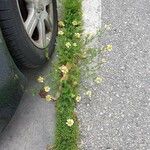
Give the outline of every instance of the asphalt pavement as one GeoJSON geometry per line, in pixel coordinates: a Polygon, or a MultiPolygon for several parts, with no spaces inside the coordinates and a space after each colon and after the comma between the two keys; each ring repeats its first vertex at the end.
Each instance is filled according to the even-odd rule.
{"type": "Polygon", "coordinates": [[[43,99],[41,99],[39,95],[34,96],[32,95],[32,91],[33,89],[40,90],[40,87],[36,80],[39,75],[40,75],[44,76],[50,72],[51,68],[51,61],[48,61],[50,62],[41,68],[34,70],[23,70],[23,71],[26,76],[28,80],[28,85],[15,114],[10,122],[2,134],[0,138],[0,150],[46,150],[47,146],[54,143],[55,121],[55,106],[54,102],[47,102],[43,99]]]}
{"type": "MultiPolygon", "coordinates": [[[[86,31],[90,28],[94,28],[95,23],[102,21],[102,26],[112,23],[112,29],[96,41],[92,46],[99,47],[108,44],[112,44],[113,48],[112,52],[105,52],[102,57],[108,61],[103,64],[99,70],[97,70],[97,75],[103,77],[103,81],[100,85],[96,85],[90,80],[86,80],[83,76],[82,82],[88,89],[92,91],[92,97],[90,101],[85,95],[81,93],[82,99],[77,110],[79,115],[81,135],[81,143],[80,145],[83,150],[150,150],[150,0],[102,0],[99,8],[94,9],[97,14],[103,13],[102,14],[98,21],[96,16],[92,24],[86,25],[86,31]]],[[[95,6],[91,4],[98,0],[93,1],[87,0],[87,6],[92,8],[87,12],[90,14],[95,6]]],[[[83,7],[83,11],[87,13],[86,7],[83,7]]],[[[85,21],[88,22],[87,17],[85,21]]]]}
{"type": "MultiPolygon", "coordinates": [[[[83,8],[85,23],[85,31],[89,32],[94,31],[101,26],[112,23],[112,30],[106,33],[93,44],[93,46],[98,47],[107,44],[112,44],[113,50],[110,52],[103,53],[103,57],[108,61],[101,66],[101,68],[97,71],[97,75],[103,77],[103,82],[99,85],[94,84],[89,80],[82,78],[82,83],[92,91],[92,97],[90,101],[84,94],[81,94],[82,99],[77,109],[79,117],[81,134],[81,143],[80,145],[83,150],[150,150],[150,49],[150,0],[86,0],[84,2],[83,8]]],[[[47,144],[53,143],[54,139],[55,121],[55,112],[54,103],[48,103],[44,101],[38,96],[33,97],[28,91],[24,95],[16,112],[16,113],[4,132],[0,139],[0,150],[42,150],[46,149],[47,144]]],[[[27,74],[29,81],[29,88],[38,86],[34,79],[38,75],[44,74],[50,70],[50,64],[47,64],[41,72],[37,71],[27,74]]]]}

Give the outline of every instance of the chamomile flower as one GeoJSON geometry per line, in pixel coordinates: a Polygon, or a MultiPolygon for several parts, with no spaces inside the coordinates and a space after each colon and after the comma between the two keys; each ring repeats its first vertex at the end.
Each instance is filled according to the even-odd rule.
{"type": "Polygon", "coordinates": [[[44,89],[45,92],[49,92],[50,91],[50,87],[49,86],[45,86],[44,89]]]}
{"type": "Polygon", "coordinates": [[[74,120],[72,119],[67,119],[67,120],[66,124],[70,127],[73,126],[74,122],[74,120]]]}
{"type": "Polygon", "coordinates": [[[37,80],[39,83],[43,83],[44,82],[44,78],[41,76],[39,76],[37,80]]]}
{"type": "Polygon", "coordinates": [[[65,65],[63,65],[60,67],[59,68],[63,74],[67,74],[69,70],[68,69],[65,65]]]}
{"type": "Polygon", "coordinates": [[[64,27],[65,25],[63,21],[59,21],[58,24],[59,27],[64,27]]]}
{"type": "Polygon", "coordinates": [[[71,23],[75,26],[79,25],[77,24],[79,23],[75,20],[71,23]]]}
{"type": "Polygon", "coordinates": [[[74,86],[78,85],[78,83],[79,82],[75,81],[73,83],[74,86]]]}
{"type": "Polygon", "coordinates": [[[104,58],[102,58],[101,62],[104,63],[106,63],[108,61],[104,58]]]}
{"type": "Polygon", "coordinates": [[[78,104],[81,100],[81,96],[78,95],[76,98],[76,102],[78,102],[78,104]]]}
{"type": "Polygon", "coordinates": [[[79,33],[75,33],[75,37],[79,39],[81,36],[81,34],[79,33]]]}
{"type": "Polygon", "coordinates": [[[59,32],[58,30],[58,35],[64,35],[64,32],[60,30],[59,32]]]}
{"type": "Polygon", "coordinates": [[[71,43],[69,42],[68,42],[64,45],[68,48],[72,47],[71,46],[71,43]]]}
{"type": "Polygon", "coordinates": [[[84,94],[90,97],[91,99],[92,93],[91,91],[90,91],[88,91],[84,94]]]}
{"type": "Polygon", "coordinates": [[[77,43],[73,43],[73,46],[76,47],[77,47],[77,43]]]}
{"type": "Polygon", "coordinates": [[[47,100],[45,101],[49,101],[48,102],[52,100],[52,96],[50,95],[46,95],[45,99],[47,100]]]}
{"type": "Polygon", "coordinates": [[[100,77],[97,77],[95,80],[96,83],[99,84],[104,80],[100,77]]]}
{"type": "Polygon", "coordinates": [[[108,51],[112,51],[112,45],[110,44],[109,43],[106,47],[107,52],[108,51]]]}
{"type": "Polygon", "coordinates": [[[86,51],[82,53],[82,58],[87,58],[87,52],[86,51]]]}

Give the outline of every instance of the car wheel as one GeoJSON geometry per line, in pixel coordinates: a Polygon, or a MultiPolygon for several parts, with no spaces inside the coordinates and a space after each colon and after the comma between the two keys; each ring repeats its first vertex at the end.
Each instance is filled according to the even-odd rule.
{"type": "Polygon", "coordinates": [[[51,55],[54,49],[57,32],[57,9],[56,0],[0,0],[0,26],[10,52],[14,59],[17,64],[17,65],[32,68],[38,67],[45,63],[47,59],[47,57],[51,55]]]}

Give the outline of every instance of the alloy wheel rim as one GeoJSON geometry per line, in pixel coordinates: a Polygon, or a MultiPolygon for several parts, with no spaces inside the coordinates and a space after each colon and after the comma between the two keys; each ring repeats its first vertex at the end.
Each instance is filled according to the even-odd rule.
{"type": "Polygon", "coordinates": [[[20,16],[27,34],[35,46],[42,49],[46,48],[49,44],[50,43],[53,30],[53,7],[52,0],[17,0],[17,8],[18,6],[20,16]]]}

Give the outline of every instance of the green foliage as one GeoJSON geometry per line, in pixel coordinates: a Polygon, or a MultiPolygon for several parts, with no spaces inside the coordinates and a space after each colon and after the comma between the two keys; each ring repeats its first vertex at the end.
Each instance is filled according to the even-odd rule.
{"type": "Polygon", "coordinates": [[[81,0],[61,0],[61,1],[63,8],[63,19],[62,19],[65,25],[65,26],[59,29],[60,30],[64,32],[64,35],[58,35],[56,48],[58,56],[57,58],[57,62],[54,66],[54,70],[53,77],[55,78],[54,83],[58,86],[57,89],[61,89],[60,91],[60,95],[56,103],[57,114],[56,129],[56,139],[54,147],[55,150],[77,150],[78,148],[77,144],[79,136],[78,121],[75,113],[74,110],[76,106],[76,101],[75,99],[77,95],[78,89],[78,85],[73,82],[79,83],[80,77],[80,71],[78,61],[78,55],[79,53],[80,55],[83,44],[81,39],[75,37],[75,33],[82,33],[82,17],[81,4],[81,0]],[[62,75],[62,74],[59,68],[60,67],[67,64],[68,63],[72,65],[70,71],[69,69],[68,78],[69,79],[61,81],[62,75]],[[70,127],[66,124],[67,119],[72,119],[74,120],[74,124],[70,127]],[[66,48],[65,44],[68,42],[72,43],[70,48],[66,48]],[[77,21],[79,23],[76,26],[72,24],[73,21],[77,21]],[[77,44],[77,46],[73,46],[73,42],[77,44]]]}
{"type": "Polygon", "coordinates": [[[79,130],[78,126],[78,122],[76,114],[74,111],[76,106],[76,98],[78,94],[78,86],[80,81],[81,71],[84,72],[84,76],[87,78],[93,76],[94,78],[97,76],[94,76],[95,72],[94,68],[98,69],[100,62],[95,68],[95,65],[93,69],[88,67],[87,64],[99,55],[102,49],[98,48],[99,49],[86,48],[87,44],[94,40],[95,37],[100,36],[104,33],[105,29],[103,30],[98,30],[96,34],[91,36],[91,34],[81,38],[77,38],[74,33],[78,33],[82,35],[83,30],[82,27],[83,22],[82,21],[82,13],[81,4],[82,0],[61,0],[63,8],[63,16],[62,20],[64,24],[60,26],[59,30],[62,33],[58,35],[56,48],[57,54],[57,59],[53,67],[53,74],[52,72],[53,81],[52,85],[54,85],[53,88],[56,91],[53,93],[59,93],[59,97],[56,102],[57,117],[56,124],[56,134],[55,143],[53,149],[56,150],[78,150],[79,130]],[[62,66],[67,66],[67,63],[71,65],[70,70],[68,67],[67,79],[62,80],[63,76],[63,71],[59,68],[62,66]],[[66,123],[68,119],[73,119],[74,123],[70,128],[66,123]],[[68,41],[71,46],[67,47],[66,44],[68,41]],[[74,21],[77,22],[77,25],[73,24],[74,21]],[[74,42],[78,45],[73,46],[74,42]],[[83,56],[85,52],[86,56],[83,56]]]}

